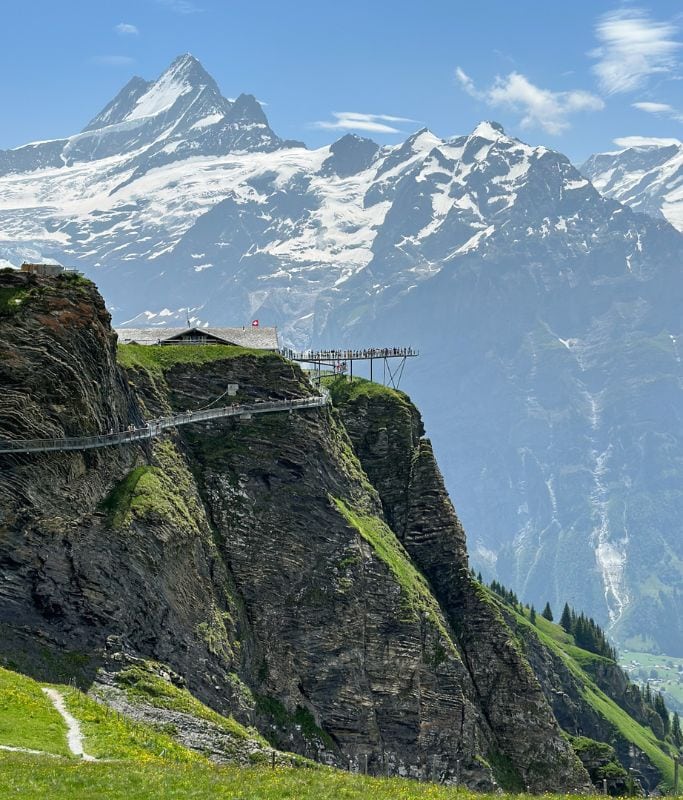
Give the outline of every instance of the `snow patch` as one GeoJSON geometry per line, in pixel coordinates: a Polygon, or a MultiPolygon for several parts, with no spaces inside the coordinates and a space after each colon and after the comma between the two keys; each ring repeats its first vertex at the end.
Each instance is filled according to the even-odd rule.
{"type": "Polygon", "coordinates": [[[491,141],[496,141],[501,138],[506,138],[504,132],[503,132],[495,127],[488,121],[481,121],[474,129],[471,134],[471,137],[478,137],[490,140],[491,141]]]}
{"type": "Polygon", "coordinates": [[[191,126],[190,130],[203,129],[211,126],[219,122],[224,119],[224,114],[220,113],[214,113],[203,118],[199,120],[191,126]]]}
{"type": "Polygon", "coordinates": [[[602,452],[592,451],[593,463],[592,473],[593,481],[593,490],[591,494],[591,501],[593,508],[593,528],[591,538],[598,567],[602,578],[605,600],[611,625],[617,624],[630,600],[625,583],[625,569],[627,558],[628,532],[624,529],[622,537],[616,540],[610,528],[609,505],[609,490],[606,482],[608,461],[611,455],[611,446],[602,452]]]}
{"type": "Polygon", "coordinates": [[[179,80],[175,70],[170,70],[161,76],[159,80],[154,83],[150,89],[137,100],[135,107],[125,119],[133,120],[156,115],[168,110],[175,104],[180,97],[192,91],[192,86],[184,80],[179,80]]]}

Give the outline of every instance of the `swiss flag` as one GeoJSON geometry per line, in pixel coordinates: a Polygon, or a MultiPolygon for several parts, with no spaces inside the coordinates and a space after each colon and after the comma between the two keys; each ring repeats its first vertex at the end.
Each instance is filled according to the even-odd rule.
{"type": "Polygon", "coordinates": [[[253,328],[254,327],[258,327],[259,325],[259,321],[258,319],[254,319],[251,324],[253,328]]]}

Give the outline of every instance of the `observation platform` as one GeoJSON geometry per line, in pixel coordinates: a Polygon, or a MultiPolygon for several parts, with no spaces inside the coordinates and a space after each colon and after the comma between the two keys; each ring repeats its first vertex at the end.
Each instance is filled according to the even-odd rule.
{"type": "Polygon", "coordinates": [[[322,376],[323,367],[333,370],[334,374],[349,375],[349,379],[353,382],[354,362],[369,362],[369,380],[374,381],[374,362],[381,362],[383,377],[383,384],[387,386],[387,379],[392,387],[398,390],[407,359],[420,356],[418,351],[410,347],[391,347],[389,348],[340,349],[331,349],[298,351],[291,349],[284,349],[280,351],[282,355],[290,360],[302,363],[313,364],[317,369],[319,382],[322,376]]]}

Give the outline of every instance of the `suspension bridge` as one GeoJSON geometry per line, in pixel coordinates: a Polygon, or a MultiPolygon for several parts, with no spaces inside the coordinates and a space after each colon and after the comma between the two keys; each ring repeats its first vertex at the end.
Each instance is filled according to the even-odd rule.
{"type": "Polygon", "coordinates": [[[168,430],[184,425],[229,417],[248,419],[253,415],[286,411],[290,412],[324,406],[329,403],[329,394],[324,389],[320,395],[289,400],[266,401],[247,404],[234,404],[195,412],[189,411],[168,416],[145,423],[142,427],[137,427],[102,435],[24,440],[0,440],[0,454],[13,454],[79,450],[84,450],[125,445],[158,437],[168,430]]]}

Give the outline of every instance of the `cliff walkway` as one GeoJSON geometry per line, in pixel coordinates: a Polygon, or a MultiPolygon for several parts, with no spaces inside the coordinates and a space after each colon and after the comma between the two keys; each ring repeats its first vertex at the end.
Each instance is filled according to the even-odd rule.
{"type": "Polygon", "coordinates": [[[102,435],[30,440],[0,440],[0,453],[26,453],[93,449],[105,447],[126,445],[134,442],[152,439],[161,435],[167,430],[183,425],[228,417],[237,417],[248,418],[252,415],[321,407],[329,403],[329,395],[325,390],[321,395],[291,400],[267,401],[248,404],[237,404],[193,412],[180,413],[148,422],[142,427],[102,435]]]}

